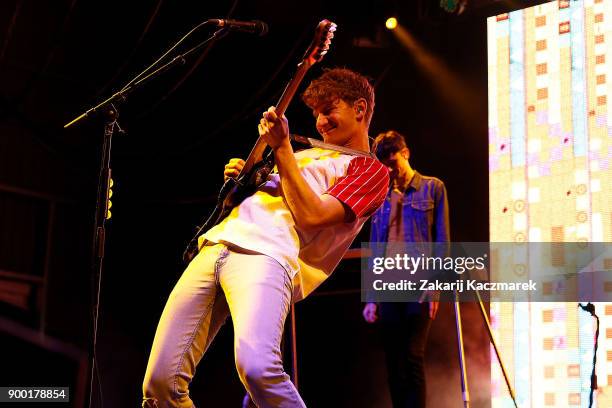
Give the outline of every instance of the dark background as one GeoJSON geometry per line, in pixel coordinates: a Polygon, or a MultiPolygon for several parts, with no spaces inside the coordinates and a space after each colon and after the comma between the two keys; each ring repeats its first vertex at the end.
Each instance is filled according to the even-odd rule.
{"type": "MultiPolygon", "coordinates": [[[[121,127],[128,133],[115,135],[112,156],[114,187],[112,218],[108,226],[97,348],[101,395],[104,407],[139,406],[141,395],[141,382],[156,325],[166,298],[182,270],[180,255],[194,227],[209,211],[221,184],[223,164],[231,157],[246,157],[257,136],[256,125],[262,112],[274,104],[307,47],[318,21],[326,17],[339,25],[328,56],[310,71],[303,86],[325,67],[344,66],[367,74],[376,86],[376,108],[370,135],[393,128],[407,136],[413,168],[446,181],[450,203],[452,231],[454,241],[488,241],[487,80],[486,17],[539,2],[471,0],[462,15],[444,12],[435,0],[393,1],[273,1],[269,0],[188,2],[164,1],[7,0],[0,3],[0,338],[2,363],[0,385],[71,385],[74,401],[86,401],[88,351],[91,340],[91,239],[103,125],[100,117],[91,117],[64,131],[63,125],[122,86],[194,26],[209,18],[261,19],[270,25],[267,37],[234,32],[129,96],[119,107],[121,127]],[[468,92],[450,102],[435,90],[433,79],[384,27],[385,18],[394,13],[409,32],[446,66],[468,92]]],[[[389,407],[380,339],[375,326],[368,326],[361,317],[358,262],[344,260],[332,278],[315,294],[296,306],[301,393],[311,407],[389,407]]],[[[452,305],[444,304],[433,327],[428,350],[429,401],[431,407],[461,407],[452,305]]],[[[243,392],[233,366],[231,325],[226,325],[199,368],[191,390],[195,403],[214,407],[239,406],[243,392]]],[[[473,407],[489,407],[489,347],[475,305],[464,305],[464,322],[473,407]]],[[[314,120],[298,97],[286,111],[292,132],[315,137],[314,120]]],[[[177,51],[182,52],[211,35],[212,27],[198,30],[177,51]]],[[[356,243],[367,240],[367,225],[356,243]]]]}

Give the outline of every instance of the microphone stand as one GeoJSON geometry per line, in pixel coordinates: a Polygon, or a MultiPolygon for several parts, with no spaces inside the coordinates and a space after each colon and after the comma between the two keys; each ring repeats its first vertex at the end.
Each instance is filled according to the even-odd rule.
{"type": "MultiPolygon", "coordinates": [[[[462,321],[460,307],[460,298],[456,289],[453,294],[457,342],[459,365],[461,376],[460,375],[462,393],[463,407],[468,408],[471,406],[469,392],[464,346],[464,342],[462,328],[462,321]]],[[[479,311],[488,334],[489,340],[494,349],[499,364],[510,396],[512,400],[514,407],[518,408],[518,405],[515,392],[510,380],[496,341],[493,334],[488,315],[479,291],[475,288],[474,290],[479,306],[479,311]]],[[[469,276],[469,270],[466,276],[469,276]]]]}
{"type": "MultiPolygon", "coordinates": [[[[92,268],[95,285],[92,308],[93,318],[93,338],[91,346],[91,365],[89,395],[89,407],[93,406],[92,402],[94,378],[98,377],[98,386],[101,399],[102,393],[96,355],[98,323],[106,230],[106,222],[110,218],[109,209],[111,181],[111,169],[110,165],[112,138],[116,128],[121,133],[125,133],[121,128],[117,120],[119,115],[115,103],[124,102],[130,92],[138,88],[147,81],[158,76],[162,73],[179,64],[184,64],[187,57],[211,41],[223,38],[229,31],[228,27],[223,27],[214,32],[212,36],[183,53],[175,57],[170,61],[144,76],[161,58],[138,75],[124,87],[105,100],[94,106],[63,126],[67,128],[84,119],[96,113],[104,113],[106,117],[104,127],[103,144],[101,156],[101,167],[99,175],[95,216],[92,252],[92,268]]],[[[206,23],[205,22],[193,29],[188,35],[206,23]]],[[[186,35],[179,42],[186,38],[186,35]]]]}
{"type": "Polygon", "coordinates": [[[93,258],[92,260],[93,280],[98,282],[94,290],[93,317],[92,365],[91,363],[90,382],[89,407],[92,403],[93,387],[94,377],[100,378],[93,374],[97,373],[96,356],[97,336],[102,269],[104,254],[105,232],[106,221],[110,218],[109,208],[110,200],[111,177],[110,158],[112,137],[116,126],[120,133],[124,133],[117,120],[118,114],[114,104],[110,103],[107,108],[104,128],[101,167],[98,180],[98,184],[94,228],[94,237],[92,254],[93,258]]]}
{"type": "Polygon", "coordinates": [[[593,397],[594,391],[598,389],[596,371],[597,358],[598,344],[600,328],[600,322],[599,318],[596,313],[594,303],[588,302],[586,306],[578,302],[578,306],[583,310],[591,314],[596,320],[596,330],[594,344],[593,364],[592,371],[590,381],[589,408],[593,406],[593,397]]]}

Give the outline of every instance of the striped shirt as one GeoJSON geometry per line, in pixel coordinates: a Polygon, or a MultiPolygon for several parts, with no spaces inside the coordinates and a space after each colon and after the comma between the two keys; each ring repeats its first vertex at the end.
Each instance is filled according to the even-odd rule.
{"type": "Polygon", "coordinates": [[[227,218],[206,233],[202,238],[211,242],[228,244],[270,256],[280,263],[292,277],[294,286],[294,300],[302,299],[322,283],[333,271],[369,216],[382,204],[386,196],[389,180],[388,170],[381,163],[371,157],[357,157],[328,150],[316,148],[297,152],[295,156],[302,176],[317,195],[328,194],[338,199],[354,214],[352,221],[315,229],[303,229],[297,226],[284,200],[278,173],[272,172],[265,184],[233,210],[227,218]]]}
{"type": "Polygon", "coordinates": [[[348,206],[357,217],[369,217],[379,207],[386,196],[389,181],[388,170],[379,162],[371,158],[363,157],[358,157],[351,160],[347,169],[346,175],[340,179],[327,192],[348,206]]]}

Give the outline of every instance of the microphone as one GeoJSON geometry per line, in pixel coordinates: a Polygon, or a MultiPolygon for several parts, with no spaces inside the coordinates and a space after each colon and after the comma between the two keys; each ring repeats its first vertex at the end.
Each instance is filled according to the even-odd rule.
{"type": "Polygon", "coordinates": [[[582,303],[578,303],[578,306],[585,311],[590,313],[592,316],[596,317],[595,312],[595,307],[590,301],[586,306],[581,304],[582,303]]]}
{"type": "Polygon", "coordinates": [[[268,25],[262,21],[258,20],[250,21],[243,21],[227,19],[209,19],[208,22],[213,24],[219,27],[226,27],[230,30],[240,31],[257,34],[257,35],[262,36],[266,35],[268,31],[268,25]]]}

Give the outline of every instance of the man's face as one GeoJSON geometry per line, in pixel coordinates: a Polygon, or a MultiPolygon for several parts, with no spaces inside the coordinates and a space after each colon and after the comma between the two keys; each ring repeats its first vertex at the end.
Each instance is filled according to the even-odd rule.
{"type": "Polygon", "coordinates": [[[391,154],[380,162],[389,169],[390,175],[392,179],[396,177],[401,174],[403,174],[407,171],[408,163],[408,149],[405,148],[401,150],[391,154]]]}
{"type": "Polygon", "coordinates": [[[360,122],[356,120],[356,109],[342,99],[337,99],[333,101],[322,103],[313,109],[313,116],[315,117],[317,130],[321,135],[325,142],[338,145],[345,145],[359,130],[359,126],[360,122]]]}

